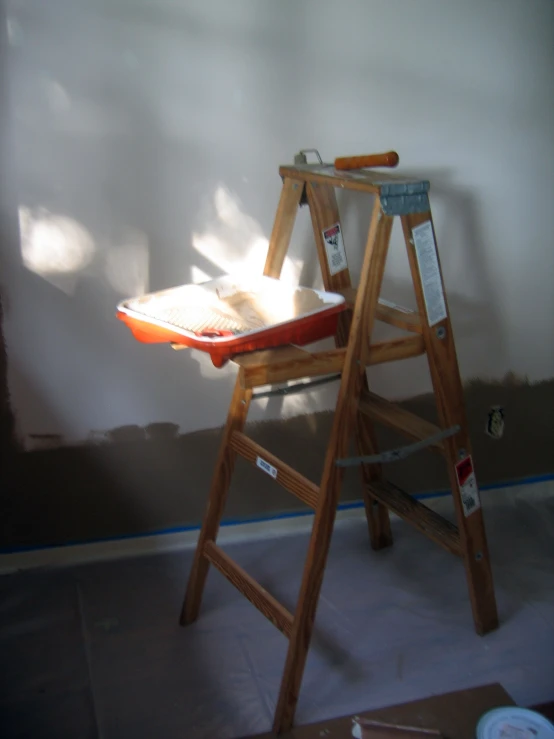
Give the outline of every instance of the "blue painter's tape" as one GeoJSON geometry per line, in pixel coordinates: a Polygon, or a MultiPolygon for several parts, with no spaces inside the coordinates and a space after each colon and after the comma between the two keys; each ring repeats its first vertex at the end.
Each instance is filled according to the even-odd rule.
{"type": "MultiPolygon", "coordinates": [[[[96,544],[104,542],[127,540],[199,530],[200,525],[189,525],[133,534],[117,536],[85,541],[73,541],[58,545],[4,548],[0,550],[0,555],[54,549],[79,545],[96,544]]],[[[244,519],[227,519],[221,523],[221,527],[226,527],[244,524],[266,522],[313,515],[313,511],[296,511],[277,514],[272,516],[244,519]]],[[[539,483],[554,480],[554,474],[550,473],[542,475],[527,477],[495,484],[480,486],[480,491],[489,491],[539,483]]],[[[414,498],[420,500],[443,497],[451,495],[451,490],[433,491],[426,493],[414,494],[414,498]]],[[[339,504],[338,510],[346,510],[359,509],[364,507],[363,501],[355,501],[339,504]]]]}

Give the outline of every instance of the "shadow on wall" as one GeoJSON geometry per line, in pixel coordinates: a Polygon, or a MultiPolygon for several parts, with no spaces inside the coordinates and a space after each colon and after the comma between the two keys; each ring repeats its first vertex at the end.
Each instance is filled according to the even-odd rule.
{"type": "MultiPolygon", "coordinates": [[[[76,448],[71,447],[13,454],[6,488],[5,509],[0,522],[2,545],[11,542],[12,546],[25,547],[54,542],[71,543],[82,538],[82,534],[90,525],[94,530],[106,532],[100,538],[121,534],[126,528],[118,526],[122,519],[134,526],[149,527],[148,511],[141,510],[134,495],[139,484],[136,468],[129,458],[123,466],[115,445],[115,458],[109,454],[98,454],[94,446],[76,448]]],[[[17,367],[13,370],[18,374],[31,402],[38,401],[49,418],[55,419],[56,412],[44,397],[38,398],[36,391],[17,367]]],[[[42,435],[36,439],[37,443],[56,443],[60,439],[54,435],[42,435]]],[[[138,473],[143,478],[148,475],[148,466],[138,473]]]]}
{"type": "MultiPolygon", "coordinates": [[[[7,51],[8,47],[5,2],[0,0],[0,160],[2,164],[0,171],[0,247],[9,242],[17,231],[14,227],[15,219],[9,209],[9,198],[10,152],[7,138],[8,128],[7,107],[4,103],[7,99],[7,51]]],[[[4,313],[6,306],[6,298],[2,284],[0,288],[0,503],[2,507],[9,494],[9,481],[13,459],[18,447],[15,435],[15,421],[10,402],[8,383],[8,362],[4,331],[4,313]]],[[[2,263],[2,279],[5,280],[5,271],[2,263]]]]}
{"type": "Polygon", "coordinates": [[[8,489],[14,457],[18,450],[18,446],[15,434],[15,421],[10,402],[7,374],[7,357],[3,329],[3,316],[2,297],[0,291],[0,492],[0,498],[4,498],[8,489]]]}

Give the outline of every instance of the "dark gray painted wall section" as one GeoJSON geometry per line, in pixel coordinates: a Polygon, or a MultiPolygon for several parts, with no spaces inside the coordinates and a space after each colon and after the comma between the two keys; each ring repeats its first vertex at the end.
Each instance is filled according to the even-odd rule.
{"type": "MultiPolygon", "coordinates": [[[[1,523],[0,546],[4,548],[51,545],[146,533],[175,527],[197,525],[201,520],[220,437],[219,429],[188,434],[176,438],[121,442],[16,454],[16,468],[8,506],[1,523]]],[[[478,476],[481,486],[554,472],[554,381],[531,385],[509,381],[503,384],[472,383],[465,390],[478,476]],[[503,405],[506,415],[506,430],[502,440],[493,440],[484,433],[487,413],[491,405],[503,405]]],[[[251,425],[248,431],[254,439],[316,482],[319,478],[331,422],[331,412],[323,412],[281,421],[270,421],[251,425]]],[[[245,519],[270,516],[303,508],[301,504],[268,477],[239,459],[225,515],[226,519],[245,519]]],[[[390,478],[411,493],[446,489],[448,483],[443,459],[426,451],[390,467],[390,478]]],[[[433,421],[433,398],[424,396],[404,403],[411,410],[433,421]]],[[[358,500],[360,496],[357,470],[347,470],[342,500],[358,500]]],[[[393,433],[381,434],[382,446],[395,446],[399,440],[393,433]]]]}

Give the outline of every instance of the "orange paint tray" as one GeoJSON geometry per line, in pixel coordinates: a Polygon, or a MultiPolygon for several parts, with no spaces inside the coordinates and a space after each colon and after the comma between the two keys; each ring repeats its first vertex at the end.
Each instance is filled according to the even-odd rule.
{"type": "Polygon", "coordinates": [[[275,279],[267,277],[243,278],[227,275],[198,285],[184,285],[124,301],[118,305],[117,315],[131,330],[136,339],[145,343],[170,343],[183,345],[209,353],[215,366],[220,367],[234,355],[289,344],[304,345],[335,334],[339,313],[347,307],[342,295],[301,287],[292,288],[275,279]]]}

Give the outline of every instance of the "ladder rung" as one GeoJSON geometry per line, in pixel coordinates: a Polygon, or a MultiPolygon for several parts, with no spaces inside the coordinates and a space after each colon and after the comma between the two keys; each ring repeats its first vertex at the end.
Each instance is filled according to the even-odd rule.
{"type": "Polygon", "coordinates": [[[276,475],[273,479],[311,508],[315,509],[319,499],[319,487],[241,432],[234,431],[230,440],[230,446],[239,454],[256,466],[260,466],[258,460],[262,460],[276,470],[276,475]]]}
{"type": "Polygon", "coordinates": [[[242,387],[251,388],[298,379],[342,372],[346,349],[337,349],[314,353],[313,354],[294,346],[288,346],[277,349],[256,352],[235,357],[234,361],[240,366],[240,375],[242,387]]]}
{"type": "Polygon", "coordinates": [[[369,346],[368,355],[365,359],[367,365],[373,365],[415,357],[424,354],[426,350],[423,337],[419,335],[415,335],[388,341],[378,342],[369,346]]]}
{"type": "Polygon", "coordinates": [[[366,487],[369,494],[399,516],[414,526],[431,539],[452,553],[461,556],[462,552],[459,533],[456,526],[408,494],[391,483],[386,481],[374,481],[366,487]]]}
{"type": "Polygon", "coordinates": [[[376,315],[377,320],[402,329],[420,334],[423,332],[422,322],[418,313],[412,312],[407,312],[394,307],[378,303],[376,315]]]}
{"type": "Polygon", "coordinates": [[[255,351],[243,354],[235,355],[232,360],[242,368],[258,367],[259,365],[273,364],[281,362],[298,360],[303,358],[306,353],[303,349],[293,345],[288,345],[269,349],[255,351]]]}
{"type": "MultiPolygon", "coordinates": [[[[420,441],[440,433],[439,427],[387,400],[373,393],[366,391],[362,394],[359,404],[360,411],[373,419],[390,427],[400,432],[409,438],[420,441]]],[[[428,445],[430,450],[444,454],[444,445],[441,441],[428,445]]]]}
{"type": "Polygon", "coordinates": [[[242,568],[235,562],[213,541],[207,541],[203,550],[204,556],[262,613],[286,636],[290,638],[293,622],[293,615],[286,609],[242,568]]]}
{"type": "MultiPolygon", "coordinates": [[[[416,312],[406,311],[379,302],[377,306],[376,319],[388,324],[404,330],[421,334],[423,330],[420,315],[416,312]]],[[[351,287],[341,289],[334,291],[342,294],[350,308],[354,308],[357,292],[356,288],[351,287]]]]}
{"type": "MultiPolygon", "coordinates": [[[[345,348],[313,353],[313,354],[294,346],[251,353],[234,357],[233,361],[238,364],[242,387],[246,389],[285,382],[291,380],[342,372],[346,350],[345,348]]],[[[425,345],[422,336],[419,335],[379,342],[370,345],[366,365],[374,365],[418,356],[425,353],[425,345]]]]}

